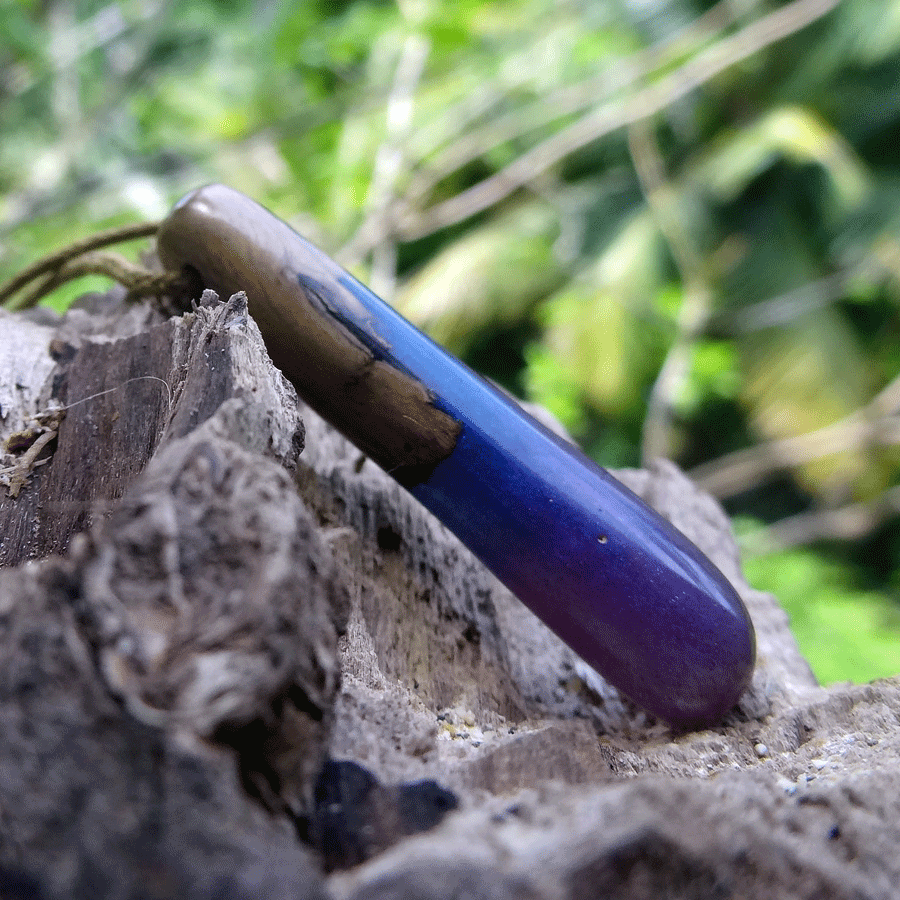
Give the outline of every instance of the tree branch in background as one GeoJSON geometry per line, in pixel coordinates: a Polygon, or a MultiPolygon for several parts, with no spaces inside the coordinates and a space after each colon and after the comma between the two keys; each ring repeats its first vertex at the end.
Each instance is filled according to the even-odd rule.
{"type": "Polygon", "coordinates": [[[688,376],[692,349],[707,320],[711,303],[711,293],[703,273],[703,263],[683,225],[677,206],[677,195],[667,180],[664,161],[657,145],[650,120],[635,122],[629,129],[629,147],[642,190],[656,222],[669,246],[681,276],[683,296],[676,320],[676,332],[650,393],[642,431],[641,461],[643,466],[657,458],[671,458],[673,454],[672,437],[675,401],[688,376]]]}
{"type": "Polygon", "coordinates": [[[809,463],[838,453],[876,446],[887,446],[900,443],[900,376],[891,382],[866,406],[839,421],[807,434],[763,443],[722,457],[694,468],[689,475],[698,485],[720,498],[726,498],[754,487],[766,478],[782,470],[809,463]]]}
{"type": "Polygon", "coordinates": [[[599,74],[574,84],[566,85],[508,113],[502,113],[480,128],[459,129],[444,135],[440,141],[419,139],[419,134],[413,137],[413,151],[418,158],[424,160],[438,152],[442,144],[450,143],[414,177],[402,200],[407,209],[411,209],[444,179],[499,146],[589,107],[596,106],[601,97],[607,99],[641,81],[648,79],[661,67],[674,64],[676,57],[692,53],[734,22],[737,10],[732,0],[721,1],[679,31],[654,45],[609,65],[599,74]]]}
{"type": "Polygon", "coordinates": [[[733,65],[811,24],[836,7],[840,0],[795,0],[729,37],[722,39],[658,81],[631,95],[603,105],[523,154],[502,170],[455,196],[418,213],[410,211],[400,220],[399,236],[405,239],[416,239],[464,220],[496,204],[575,151],[620,128],[656,114],[733,65]]]}
{"type": "MultiPolygon", "coordinates": [[[[396,182],[407,161],[406,143],[411,129],[415,91],[420,81],[430,50],[430,43],[418,33],[406,38],[401,49],[391,92],[387,100],[385,137],[376,153],[367,201],[367,219],[351,243],[367,245],[373,255],[370,279],[373,290],[389,302],[393,299],[396,283],[396,243],[389,220],[391,208],[394,202],[396,182]]],[[[360,259],[346,259],[345,264],[354,265],[360,259]]]]}
{"type": "Polygon", "coordinates": [[[860,264],[809,282],[775,297],[751,303],[737,309],[726,310],[712,316],[707,326],[707,335],[728,338],[777,327],[792,321],[807,313],[830,305],[846,297],[848,288],[858,277],[868,283],[877,280],[878,271],[884,268],[874,259],[864,259],[860,264]]]}
{"type": "Polygon", "coordinates": [[[849,504],[839,508],[813,511],[786,518],[740,539],[741,550],[748,556],[758,556],[822,540],[836,540],[849,541],[865,536],[884,522],[900,513],[900,486],[895,486],[887,490],[874,500],[849,504]]]}

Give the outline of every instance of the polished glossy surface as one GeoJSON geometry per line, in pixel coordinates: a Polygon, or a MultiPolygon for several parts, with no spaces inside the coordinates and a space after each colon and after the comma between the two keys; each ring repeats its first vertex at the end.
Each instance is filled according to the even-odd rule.
{"type": "Polygon", "coordinates": [[[734,704],[749,681],[755,658],[755,637],[747,612],[729,582],[693,544],[605,471],[543,426],[418,330],[288,226],[242,194],[214,184],[191,193],[177,205],[159,231],[159,255],[168,267],[193,266],[208,285],[225,295],[244,289],[273,359],[308,402],[390,473],[433,512],[524,602],[592,666],[638,704],[681,728],[711,724],[734,704]]]}

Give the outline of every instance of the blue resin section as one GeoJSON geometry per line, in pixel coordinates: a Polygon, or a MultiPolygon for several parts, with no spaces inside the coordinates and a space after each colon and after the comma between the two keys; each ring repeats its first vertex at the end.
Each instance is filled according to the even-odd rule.
{"type": "Polygon", "coordinates": [[[396,363],[422,381],[435,395],[435,405],[463,424],[456,446],[425,482],[409,487],[410,492],[455,533],[489,569],[587,662],[635,702],[676,726],[689,727],[712,723],[735,703],[749,682],[755,659],[755,636],[747,611],[729,581],[689,540],[607,472],[523,411],[520,407],[416,329],[359,282],[345,273],[340,282],[367,311],[372,326],[396,363]]]}

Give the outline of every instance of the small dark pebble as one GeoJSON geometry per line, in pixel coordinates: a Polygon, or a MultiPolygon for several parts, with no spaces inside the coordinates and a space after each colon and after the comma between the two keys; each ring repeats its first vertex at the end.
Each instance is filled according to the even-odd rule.
{"type": "Polygon", "coordinates": [[[458,800],[455,794],[431,780],[385,785],[363,766],[348,760],[327,760],[317,779],[312,812],[298,821],[299,835],[320,854],[325,871],[350,868],[371,858],[396,843],[404,837],[428,830],[438,825],[449,812],[457,808],[458,800]]]}

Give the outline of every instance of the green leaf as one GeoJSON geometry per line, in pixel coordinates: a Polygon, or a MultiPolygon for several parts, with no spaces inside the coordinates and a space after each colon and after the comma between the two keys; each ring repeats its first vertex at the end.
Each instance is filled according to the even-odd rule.
{"type": "Polygon", "coordinates": [[[753,180],[781,157],[799,165],[810,164],[821,166],[831,183],[836,211],[844,213],[858,206],[866,196],[870,186],[866,167],[851,147],[836,130],[811,111],[798,107],[783,107],[772,111],[750,126],[728,131],[711,146],[688,174],[688,179],[709,189],[722,201],[732,200],[744,191],[753,180]]]}

